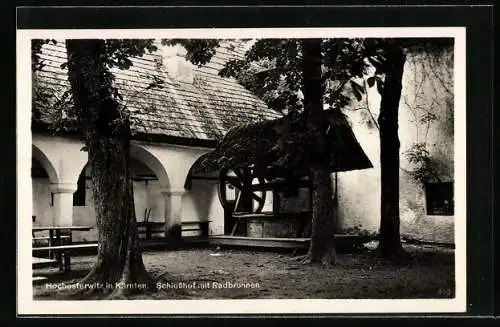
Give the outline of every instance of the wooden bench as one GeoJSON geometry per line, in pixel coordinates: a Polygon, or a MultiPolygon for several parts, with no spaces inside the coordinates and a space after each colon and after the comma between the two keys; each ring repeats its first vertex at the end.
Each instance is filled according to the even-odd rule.
{"type": "MultiPolygon", "coordinates": [[[[35,241],[38,240],[49,240],[51,239],[50,236],[43,236],[39,237],[35,237],[31,238],[35,241]]],[[[69,235],[61,235],[60,238],[63,239],[69,239],[72,237],[69,235]]]]}
{"type": "Polygon", "coordinates": [[[43,268],[56,265],[58,264],[57,260],[44,258],[36,257],[32,257],[32,268],[35,269],[43,268]]]}
{"type": "Polygon", "coordinates": [[[76,244],[53,246],[49,246],[35,247],[32,249],[33,253],[38,253],[46,251],[55,253],[55,260],[59,265],[59,270],[66,272],[70,271],[71,267],[71,252],[76,250],[89,249],[93,249],[98,247],[98,243],[92,243],[88,244],[76,244]]]}
{"type": "MultiPolygon", "coordinates": [[[[33,246],[39,246],[39,244],[44,242],[49,246],[53,245],[51,243],[53,239],[49,236],[41,236],[39,237],[34,237],[32,238],[32,242],[33,246]]],[[[71,241],[72,237],[69,235],[61,235],[59,238],[62,243],[65,244],[71,241]]]]}
{"type": "Polygon", "coordinates": [[[209,225],[210,221],[183,221],[182,224],[182,232],[198,232],[201,234],[196,236],[201,236],[208,237],[209,233],[209,225]]]}
{"type": "Polygon", "coordinates": [[[32,281],[35,285],[35,283],[41,283],[43,281],[47,280],[48,278],[44,276],[34,276],[32,277],[32,281]]]}
{"type": "Polygon", "coordinates": [[[148,240],[152,239],[152,236],[156,234],[164,234],[165,232],[164,227],[164,223],[162,222],[137,222],[137,231],[139,238],[141,238],[140,236],[144,235],[144,239],[148,240]]]}
{"type": "MultiPolygon", "coordinates": [[[[151,240],[155,234],[160,234],[164,237],[165,230],[163,222],[148,222],[147,224],[144,222],[137,222],[138,234],[140,236],[145,235],[143,239],[151,240]]],[[[193,232],[199,232],[200,235],[196,236],[208,236],[209,232],[209,225],[210,221],[183,221],[181,224],[182,232],[192,233],[193,232]]]]}

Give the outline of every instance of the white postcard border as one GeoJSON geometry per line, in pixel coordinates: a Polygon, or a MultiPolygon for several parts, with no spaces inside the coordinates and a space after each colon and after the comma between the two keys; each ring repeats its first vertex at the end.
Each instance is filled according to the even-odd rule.
{"type": "Polygon", "coordinates": [[[438,313],[465,312],[466,307],[466,124],[465,27],[429,27],[409,28],[399,27],[395,28],[319,28],[181,29],[128,29],[33,30],[21,29],[17,31],[17,214],[17,313],[24,315],[109,314],[234,314],[257,313],[263,314],[336,313],[438,313]],[[416,38],[429,37],[451,37],[455,38],[454,64],[455,170],[455,262],[456,297],[452,299],[438,299],[386,300],[382,299],[344,300],[333,299],[325,300],[306,299],[301,300],[185,300],[65,301],[48,300],[44,301],[33,300],[32,293],[31,244],[31,219],[32,199],[30,171],[31,157],[31,39],[36,38],[66,39],[71,38],[146,38],[151,38],[291,38],[408,37],[416,38]]]}

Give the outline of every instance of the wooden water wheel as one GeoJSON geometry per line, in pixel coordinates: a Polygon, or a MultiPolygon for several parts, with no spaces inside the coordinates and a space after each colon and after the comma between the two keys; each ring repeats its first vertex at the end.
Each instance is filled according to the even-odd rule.
{"type": "Polygon", "coordinates": [[[224,208],[228,208],[229,202],[234,200],[234,212],[238,212],[257,213],[261,212],[264,206],[266,197],[266,190],[257,190],[258,186],[266,183],[265,178],[258,176],[256,176],[254,171],[250,168],[245,169],[224,169],[220,171],[219,180],[219,187],[218,192],[221,203],[224,208]]]}

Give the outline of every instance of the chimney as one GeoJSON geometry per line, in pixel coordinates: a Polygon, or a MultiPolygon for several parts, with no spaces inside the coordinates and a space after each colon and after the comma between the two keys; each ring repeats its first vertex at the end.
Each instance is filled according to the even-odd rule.
{"type": "Polygon", "coordinates": [[[163,61],[163,66],[169,78],[177,82],[188,83],[192,84],[194,79],[193,70],[193,65],[185,59],[186,54],[186,50],[180,45],[174,46],[162,46],[161,50],[163,61]]]}

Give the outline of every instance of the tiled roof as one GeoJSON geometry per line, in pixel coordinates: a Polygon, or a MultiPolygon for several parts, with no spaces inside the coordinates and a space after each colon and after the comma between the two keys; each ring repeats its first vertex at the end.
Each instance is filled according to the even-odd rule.
{"type": "MultiPolygon", "coordinates": [[[[162,63],[164,59],[160,53],[146,54],[142,57],[132,58],[133,66],[127,70],[114,69],[116,84],[124,98],[124,102],[131,111],[133,119],[133,128],[136,132],[204,140],[218,140],[231,128],[240,124],[277,118],[281,116],[267,107],[263,102],[233,79],[218,77],[218,72],[229,59],[242,57],[242,48],[236,48],[225,42],[217,51],[215,55],[207,65],[200,67],[193,66],[193,83],[173,79],[162,63]],[[153,81],[153,76],[165,82],[162,88],[144,89],[153,81]]],[[[67,61],[65,43],[60,41],[56,45],[50,44],[44,45],[40,56],[44,64],[43,69],[36,73],[36,86],[49,89],[60,97],[70,87],[67,78],[67,69],[62,69],[61,64],[67,61]]],[[[43,123],[49,123],[53,116],[47,113],[53,110],[50,104],[37,105],[42,113],[38,119],[43,123]]]]}

